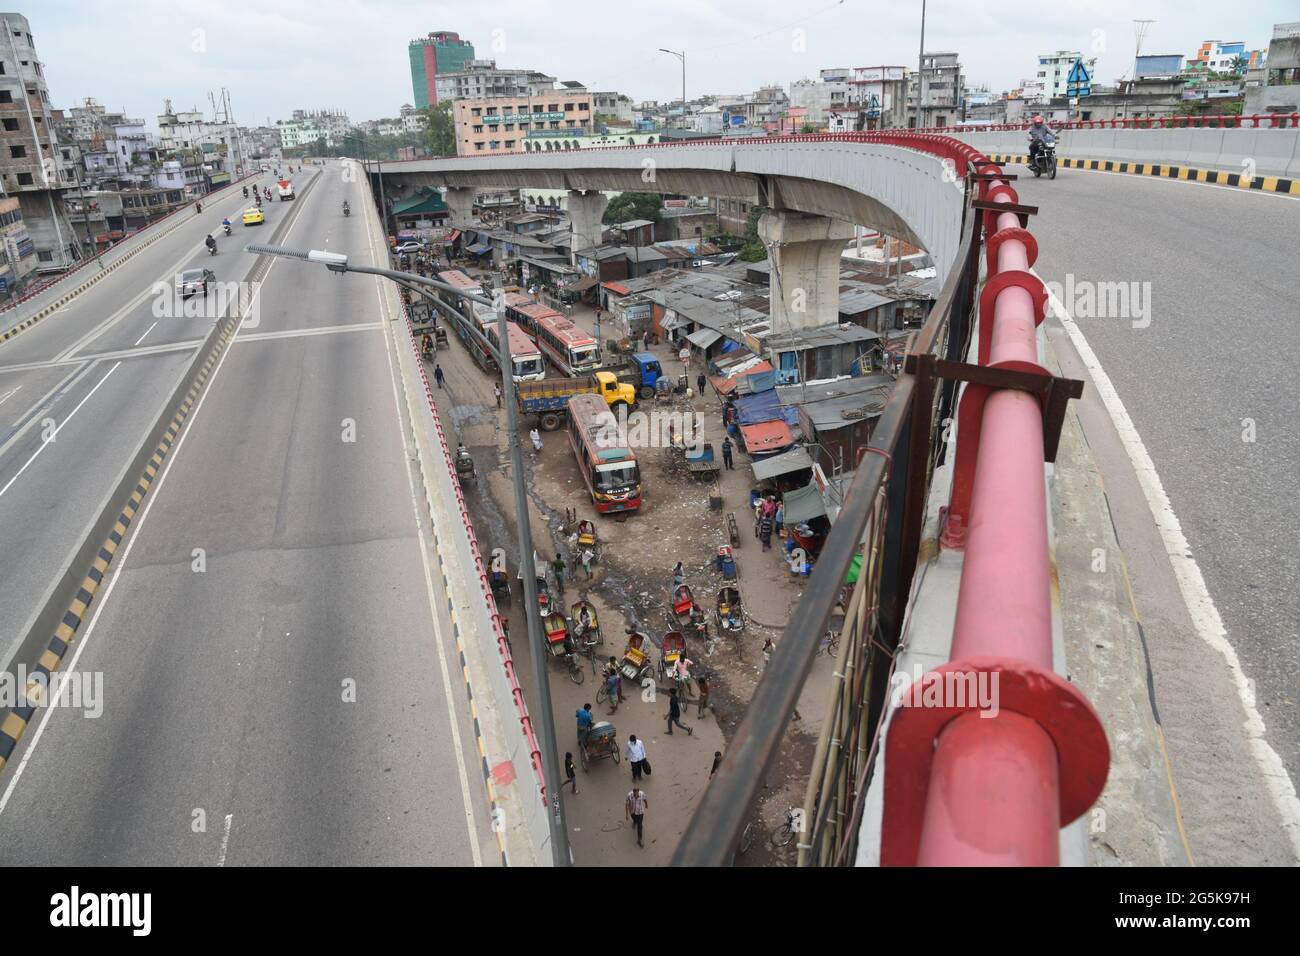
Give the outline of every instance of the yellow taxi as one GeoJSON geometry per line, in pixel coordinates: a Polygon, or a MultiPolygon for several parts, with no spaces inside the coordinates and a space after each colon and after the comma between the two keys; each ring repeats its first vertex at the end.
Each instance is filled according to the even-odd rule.
{"type": "Polygon", "coordinates": [[[244,226],[263,224],[265,221],[265,214],[259,209],[254,207],[246,210],[242,215],[242,222],[244,226]]]}

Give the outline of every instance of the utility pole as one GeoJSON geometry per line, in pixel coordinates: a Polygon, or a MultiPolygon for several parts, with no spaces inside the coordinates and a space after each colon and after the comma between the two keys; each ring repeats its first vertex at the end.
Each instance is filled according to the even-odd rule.
{"type": "Polygon", "coordinates": [[[682,109],[680,121],[683,132],[686,130],[686,51],[679,52],[660,47],[659,51],[667,53],[676,57],[681,61],[682,69],[682,109]]]}
{"type": "Polygon", "coordinates": [[[516,513],[520,568],[523,578],[527,631],[534,681],[537,688],[537,702],[543,718],[535,722],[540,732],[543,768],[549,805],[548,824],[550,829],[553,865],[566,868],[571,862],[567,839],[567,827],[561,793],[558,747],[553,717],[553,707],[546,664],[548,656],[540,621],[537,591],[537,573],[523,468],[522,451],[518,427],[513,368],[509,351],[508,327],[500,274],[495,274],[493,282],[493,304],[496,314],[498,349],[497,359],[502,377],[502,403],[506,413],[506,432],[509,437],[514,503],[516,513]]]}
{"type": "Polygon", "coordinates": [[[920,49],[918,61],[917,95],[915,129],[923,129],[923,111],[925,76],[925,34],[926,0],[922,0],[922,12],[920,36],[920,49]]]}

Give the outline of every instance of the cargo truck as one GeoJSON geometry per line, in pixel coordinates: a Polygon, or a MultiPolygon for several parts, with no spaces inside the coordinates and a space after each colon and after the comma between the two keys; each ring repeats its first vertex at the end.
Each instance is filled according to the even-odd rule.
{"type": "Polygon", "coordinates": [[[636,405],[637,395],[635,387],[621,381],[611,372],[600,371],[582,378],[556,377],[539,381],[521,382],[516,386],[516,398],[520,414],[535,414],[541,429],[551,431],[560,428],[566,420],[568,400],[576,395],[587,394],[599,395],[617,416],[622,406],[629,411],[636,405]]]}

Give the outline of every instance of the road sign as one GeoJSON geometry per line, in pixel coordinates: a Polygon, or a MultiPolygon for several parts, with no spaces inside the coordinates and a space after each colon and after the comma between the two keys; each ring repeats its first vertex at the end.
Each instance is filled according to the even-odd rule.
{"type": "Polygon", "coordinates": [[[1081,59],[1075,59],[1067,79],[1067,95],[1071,97],[1082,97],[1090,95],[1091,75],[1081,59]]]}

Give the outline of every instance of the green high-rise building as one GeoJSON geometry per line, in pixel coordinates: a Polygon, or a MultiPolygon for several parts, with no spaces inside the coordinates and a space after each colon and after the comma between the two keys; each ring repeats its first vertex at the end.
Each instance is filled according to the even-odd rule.
{"type": "Polygon", "coordinates": [[[475,57],[472,43],[460,39],[457,33],[445,31],[430,32],[427,37],[411,41],[409,45],[410,64],[415,108],[422,109],[437,102],[436,75],[464,71],[475,57]]]}

